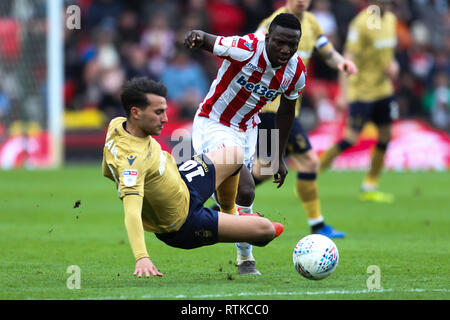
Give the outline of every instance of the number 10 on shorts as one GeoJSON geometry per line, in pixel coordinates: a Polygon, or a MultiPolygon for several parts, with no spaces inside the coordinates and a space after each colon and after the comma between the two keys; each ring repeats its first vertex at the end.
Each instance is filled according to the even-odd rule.
{"type": "Polygon", "coordinates": [[[179,171],[190,171],[197,167],[197,169],[193,171],[186,174],[185,175],[186,179],[190,182],[191,182],[193,178],[199,175],[201,176],[205,176],[205,173],[203,168],[197,161],[193,160],[189,160],[179,166],[179,171]]]}

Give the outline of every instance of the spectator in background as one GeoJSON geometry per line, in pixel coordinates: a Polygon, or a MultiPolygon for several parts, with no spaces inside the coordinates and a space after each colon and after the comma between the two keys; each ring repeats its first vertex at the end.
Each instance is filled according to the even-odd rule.
{"type": "Polygon", "coordinates": [[[153,18],[161,13],[164,15],[167,20],[167,27],[172,30],[178,29],[180,25],[181,17],[187,13],[181,10],[182,5],[185,0],[169,0],[171,1],[163,0],[150,0],[152,1],[144,0],[140,0],[141,6],[141,10],[140,14],[141,16],[141,20],[145,23],[149,18],[153,18]]]}
{"type": "Polygon", "coordinates": [[[429,109],[431,117],[431,121],[433,125],[440,129],[446,130],[450,130],[450,90],[448,84],[448,72],[438,72],[434,78],[434,87],[429,95],[429,101],[424,103],[429,109]]]}
{"type": "Polygon", "coordinates": [[[188,51],[181,46],[177,47],[175,56],[165,69],[160,80],[168,87],[168,98],[178,104],[181,110],[180,117],[192,119],[194,116],[199,104],[208,91],[208,82],[204,72],[200,66],[191,60],[188,51]]]}
{"type": "Polygon", "coordinates": [[[0,87],[0,119],[2,118],[6,118],[6,115],[7,117],[9,113],[11,108],[11,100],[8,94],[3,90],[1,86],[0,87]]]}
{"type": "MultiPolygon", "coordinates": [[[[337,23],[335,17],[330,10],[330,4],[329,0],[314,0],[311,5],[311,12],[315,17],[322,29],[324,34],[333,45],[336,49],[337,48],[341,47],[340,41],[338,35],[337,23]]],[[[338,75],[337,71],[331,68],[321,59],[316,59],[313,56],[311,65],[312,73],[314,74],[314,78],[321,79],[329,81],[336,81],[338,75]]],[[[323,98],[327,98],[327,94],[326,93],[323,98]]]]}
{"type": "MultiPolygon", "coordinates": [[[[183,43],[186,33],[195,29],[209,29],[209,21],[207,15],[204,14],[204,8],[199,6],[206,0],[191,0],[187,9],[187,13],[182,20],[180,28],[177,32],[176,37],[176,43],[183,43]]],[[[189,51],[190,58],[202,67],[203,71],[204,71],[209,83],[213,81],[221,62],[218,58],[201,50],[189,51]]]]}
{"type": "Polygon", "coordinates": [[[123,73],[120,55],[115,44],[115,40],[117,35],[115,27],[106,20],[96,28],[94,34],[94,43],[91,44],[85,55],[85,66],[83,72],[83,78],[86,85],[86,89],[84,94],[82,108],[96,108],[102,111],[108,118],[116,116],[121,109],[120,104],[117,104],[117,81],[122,84],[123,73]]]}
{"type": "Polygon", "coordinates": [[[125,69],[127,80],[136,77],[145,77],[156,80],[157,76],[153,74],[148,66],[148,62],[146,52],[142,47],[137,44],[133,44],[127,48],[123,64],[125,69]]]}
{"type": "Polygon", "coordinates": [[[396,93],[396,100],[398,104],[400,117],[415,116],[419,116],[424,114],[424,110],[422,110],[420,94],[421,92],[420,84],[417,83],[413,74],[409,71],[405,71],[399,75],[399,87],[396,93]]]}
{"type": "Polygon", "coordinates": [[[99,87],[100,85],[101,95],[100,100],[98,105],[98,109],[102,111],[106,116],[107,119],[111,119],[120,116],[124,116],[120,100],[120,92],[122,83],[125,81],[124,71],[116,65],[115,67],[103,70],[100,80],[99,87]]]}
{"type": "Polygon", "coordinates": [[[424,23],[416,21],[411,25],[411,29],[413,38],[413,42],[408,52],[409,56],[409,62],[410,70],[419,81],[424,85],[425,85],[428,76],[433,66],[434,58],[430,51],[429,40],[430,42],[430,33],[424,23]]]}
{"type": "Polygon", "coordinates": [[[86,17],[86,30],[92,30],[100,24],[104,23],[105,20],[113,21],[117,21],[124,7],[122,1],[112,0],[93,0],[91,4],[88,9],[86,17]]]}
{"type": "Polygon", "coordinates": [[[141,39],[141,45],[147,53],[147,57],[149,60],[149,64],[150,72],[159,78],[167,64],[167,60],[171,58],[174,54],[175,35],[174,31],[170,28],[169,23],[171,19],[164,11],[160,11],[154,13],[148,21],[147,27],[143,33],[141,39]]]}
{"type": "Polygon", "coordinates": [[[139,43],[140,39],[140,31],[138,17],[134,11],[130,10],[125,10],[120,16],[118,20],[118,24],[117,33],[118,34],[117,41],[118,46],[126,46],[130,44],[139,43]]]}
{"type": "Polygon", "coordinates": [[[445,32],[446,27],[448,32],[449,23],[447,18],[449,9],[448,0],[413,0],[411,4],[413,10],[415,14],[416,20],[420,20],[426,27],[428,31],[428,40],[430,45],[434,47],[439,48],[443,45],[445,37],[449,36],[445,32]]]}
{"type": "Polygon", "coordinates": [[[239,6],[241,7],[246,18],[246,22],[242,29],[242,33],[245,34],[253,33],[258,27],[260,22],[270,15],[272,13],[271,6],[271,1],[267,0],[239,0],[239,6]]]}
{"type": "Polygon", "coordinates": [[[336,20],[334,16],[330,10],[330,4],[329,0],[315,0],[312,7],[311,12],[316,18],[322,28],[324,33],[333,44],[336,48],[336,42],[338,38],[337,35],[337,24],[336,20]]]}
{"type": "Polygon", "coordinates": [[[243,29],[246,22],[246,17],[244,12],[237,2],[232,0],[211,0],[207,2],[206,10],[209,16],[210,25],[210,29],[209,31],[213,34],[220,34],[223,36],[242,35],[243,29]]]}
{"type": "Polygon", "coordinates": [[[348,27],[351,20],[355,17],[358,12],[357,7],[357,1],[353,0],[354,1],[348,0],[340,0],[338,1],[331,1],[331,5],[330,9],[334,16],[335,16],[337,28],[338,37],[340,41],[337,44],[336,48],[338,51],[342,51],[342,46],[345,41],[348,31],[348,27]]]}

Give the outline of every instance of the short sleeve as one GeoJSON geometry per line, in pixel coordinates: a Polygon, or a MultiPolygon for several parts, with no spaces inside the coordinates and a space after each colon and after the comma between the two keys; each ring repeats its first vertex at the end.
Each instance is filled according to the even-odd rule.
{"type": "Polygon", "coordinates": [[[302,92],[306,84],[306,76],[305,72],[302,72],[302,73],[295,84],[293,88],[285,92],[284,95],[285,98],[290,100],[294,100],[298,99],[302,92]]]}
{"type": "Polygon", "coordinates": [[[235,36],[226,37],[222,36],[218,36],[216,39],[213,50],[213,54],[217,56],[222,57],[241,62],[250,59],[256,51],[257,39],[254,34],[250,34],[243,37],[235,36]]]}

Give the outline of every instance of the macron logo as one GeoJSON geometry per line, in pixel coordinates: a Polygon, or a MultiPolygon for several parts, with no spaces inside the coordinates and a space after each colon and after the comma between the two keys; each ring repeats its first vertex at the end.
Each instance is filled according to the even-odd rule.
{"type": "Polygon", "coordinates": [[[263,69],[251,63],[248,63],[246,66],[251,69],[255,71],[257,71],[261,73],[264,71],[263,69]]]}
{"type": "Polygon", "coordinates": [[[246,90],[250,92],[255,93],[268,99],[271,100],[275,99],[281,92],[277,92],[277,91],[272,89],[270,90],[265,86],[262,85],[249,82],[243,77],[245,76],[241,76],[236,82],[240,85],[246,90]]]}

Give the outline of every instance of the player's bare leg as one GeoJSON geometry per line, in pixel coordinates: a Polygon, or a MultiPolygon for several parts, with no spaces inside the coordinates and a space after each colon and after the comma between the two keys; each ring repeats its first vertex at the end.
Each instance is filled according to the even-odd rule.
{"type": "Polygon", "coordinates": [[[394,201],[394,197],[393,195],[378,191],[379,180],[382,170],[384,166],[384,158],[387,148],[389,142],[391,138],[391,125],[384,125],[378,127],[378,138],[377,143],[372,152],[371,163],[370,168],[363,181],[361,189],[362,192],[360,196],[360,201],[366,201],[390,203],[394,201]]]}
{"type": "Polygon", "coordinates": [[[280,235],[283,230],[283,226],[277,222],[272,222],[268,219],[254,215],[243,216],[231,215],[225,213],[219,212],[218,233],[219,242],[247,242],[253,245],[262,246],[266,245],[276,237],[280,235]]]}

